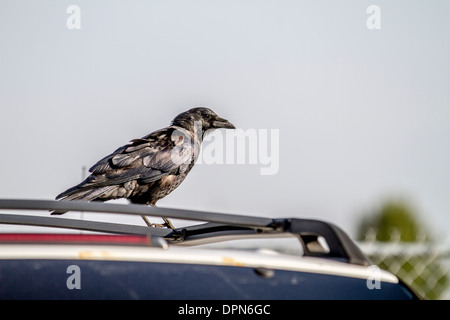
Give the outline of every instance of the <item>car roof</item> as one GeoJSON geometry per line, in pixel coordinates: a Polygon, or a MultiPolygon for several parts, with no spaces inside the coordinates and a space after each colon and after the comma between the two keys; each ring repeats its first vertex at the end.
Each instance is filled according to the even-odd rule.
{"type": "MultiPolygon", "coordinates": [[[[105,203],[93,203],[76,201],[30,200],[22,199],[0,199],[0,210],[26,210],[27,214],[0,213],[0,224],[45,227],[72,230],[72,234],[42,233],[0,234],[0,261],[73,261],[110,261],[114,263],[126,262],[131,263],[137,262],[189,266],[238,267],[253,268],[257,274],[259,269],[263,273],[279,270],[283,272],[296,272],[320,276],[335,276],[358,280],[367,280],[373,278],[374,270],[369,260],[345,232],[334,224],[318,220],[294,218],[271,218],[167,208],[105,203]],[[166,217],[202,222],[174,229],[149,227],[108,222],[33,215],[32,213],[40,210],[81,211],[85,213],[98,212],[129,215],[166,217]],[[280,237],[289,237],[295,240],[300,250],[293,255],[279,252],[259,246],[256,241],[251,250],[227,246],[225,241],[265,239],[271,241],[280,237]],[[73,230],[79,231],[74,235],[73,230]]],[[[389,272],[377,268],[376,273],[377,280],[395,285],[401,284],[401,280],[389,272]]]]}

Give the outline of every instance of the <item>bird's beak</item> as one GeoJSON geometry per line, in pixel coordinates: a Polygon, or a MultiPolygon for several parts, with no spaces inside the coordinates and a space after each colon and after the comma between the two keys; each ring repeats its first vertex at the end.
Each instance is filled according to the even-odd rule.
{"type": "Polygon", "coordinates": [[[236,127],[231,123],[227,120],[219,117],[215,117],[217,118],[213,121],[213,126],[216,128],[236,129],[236,127]]]}

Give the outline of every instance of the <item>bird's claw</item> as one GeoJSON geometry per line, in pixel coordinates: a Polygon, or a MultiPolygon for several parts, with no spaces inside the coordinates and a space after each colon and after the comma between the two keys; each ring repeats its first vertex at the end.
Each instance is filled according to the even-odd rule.
{"type": "Polygon", "coordinates": [[[169,225],[165,223],[164,224],[160,224],[152,223],[148,226],[150,227],[161,228],[166,228],[171,229],[173,230],[174,228],[172,224],[169,225]]]}
{"type": "Polygon", "coordinates": [[[162,228],[166,227],[166,224],[161,224],[151,223],[149,226],[149,227],[162,228]]]}
{"type": "Polygon", "coordinates": [[[165,218],[162,219],[166,222],[162,224],[152,223],[148,220],[146,216],[141,216],[143,220],[144,220],[148,227],[164,228],[175,229],[175,228],[169,219],[165,218]]]}

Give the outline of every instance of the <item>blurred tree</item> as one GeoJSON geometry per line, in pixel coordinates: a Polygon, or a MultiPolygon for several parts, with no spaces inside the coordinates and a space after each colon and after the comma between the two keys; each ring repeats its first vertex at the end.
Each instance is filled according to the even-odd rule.
{"type": "Polygon", "coordinates": [[[449,281],[447,274],[447,268],[441,264],[439,256],[432,252],[425,254],[417,254],[412,250],[407,250],[408,244],[412,245],[417,244],[432,245],[433,240],[427,228],[419,220],[417,216],[409,205],[403,201],[396,200],[383,203],[379,208],[362,219],[357,232],[357,239],[360,241],[372,241],[374,244],[379,243],[380,250],[368,258],[381,268],[394,273],[428,299],[438,299],[441,295],[448,288],[449,281]],[[388,244],[388,242],[393,242],[404,246],[405,250],[399,254],[395,255],[384,252],[387,247],[382,244],[388,244]]]}
{"type": "Polygon", "coordinates": [[[371,232],[375,233],[376,237],[374,240],[379,241],[393,241],[393,240],[405,242],[422,241],[429,241],[430,240],[423,224],[419,222],[417,216],[409,206],[404,202],[398,200],[394,201],[387,201],[379,209],[365,217],[361,222],[358,229],[358,240],[364,240],[371,232]]]}

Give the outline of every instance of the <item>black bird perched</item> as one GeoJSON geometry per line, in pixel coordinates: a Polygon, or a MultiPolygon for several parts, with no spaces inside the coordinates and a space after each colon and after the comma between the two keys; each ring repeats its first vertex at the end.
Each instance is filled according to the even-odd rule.
{"type": "MultiPolygon", "coordinates": [[[[111,154],[100,160],[89,169],[90,175],[82,182],[58,195],[56,200],[67,200],[102,201],[124,198],[135,204],[156,205],[157,201],[165,197],[180,185],[194,165],[198,157],[202,141],[207,130],[222,128],[235,129],[235,126],[225,119],[221,118],[209,108],[200,107],[191,109],[176,116],[171,125],[151,133],[139,139],[132,139],[130,143],[119,148],[111,154]]],[[[163,217],[166,226],[173,229],[173,225],[168,219],[163,217]]],[[[165,226],[152,224],[143,215],[142,217],[149,226],[165,226]]],[[[64,212],[55,211],[51,214],[63,214],[64,212]]]]}

